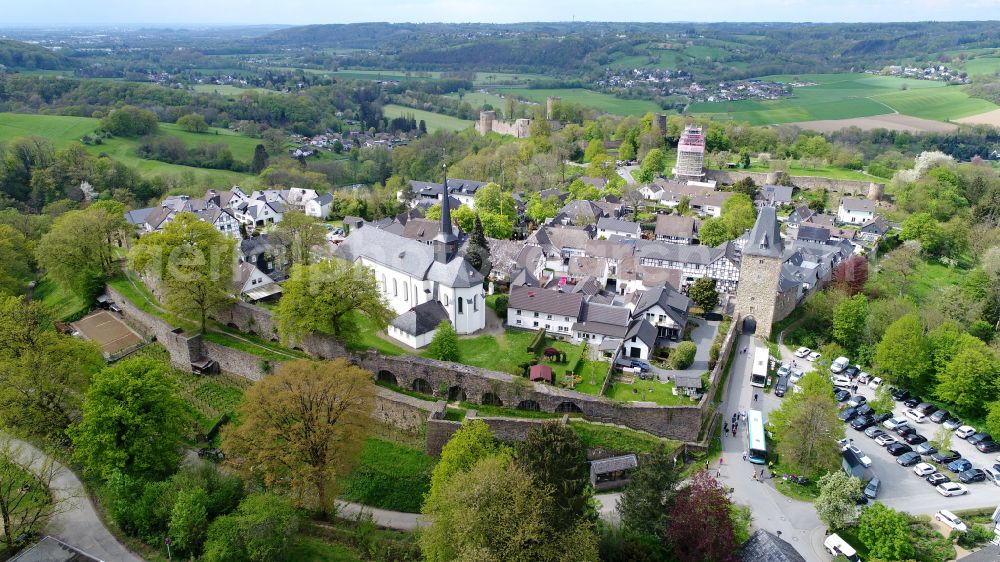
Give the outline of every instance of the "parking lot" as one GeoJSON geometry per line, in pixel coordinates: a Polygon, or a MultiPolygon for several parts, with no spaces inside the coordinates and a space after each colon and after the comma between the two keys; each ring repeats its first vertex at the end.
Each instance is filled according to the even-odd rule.
{"type": "MultiPolygon", "coordinates": [[[[961,496],[945,497],[939,494],[933,486],[914,473],[912,468],[899,465],[891,454],[862,431],[854,430],[849,423],[845,423],[845,437],[853,440],[853,444],[872,460],[871,470],[881,481],[881,488],[877,499],[890,507],[913,514],[923,514],[932,515],[942,509],[957,510],[975,508],[995,508],[1000,502],[1000,487],[989,481],[966,484],[970,493],[961,496]]],[[[953,434],[951,447],[971,462],[974,468],[988,468],[999,462],[997,458],[1000,453],[981,453],[972,445],[953,434]]],[[[909,425],[930,441],[942,426],[928,419],[920,424],[910,420],[909,425]]],[[[781,399],[769,394],[764,396],[764,405],[767,410],[778,407],[781,399]]],[[[872,400],[875,396],[875,390],[859,384],[858,394],[872,400]]],[[[893,417],[904,417],[907,407],[897,401],[893,413],[893,417]]],[[[954,482],[959,482],[957,475],[943,467],[939,470],[954,482]]],[[[882,427],[896,438],[897,442],[902,442],[902,438],[882,427]]],[[[926,456],[919,462],[927,462],[930,458],[926,456]]],[[[804,361],[798,359],[798,364],[802,366],[804,361]]]]}

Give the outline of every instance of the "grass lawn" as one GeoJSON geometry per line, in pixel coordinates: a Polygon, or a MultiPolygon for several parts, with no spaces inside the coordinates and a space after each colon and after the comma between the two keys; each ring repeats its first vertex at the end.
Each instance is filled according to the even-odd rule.
{"type": "Polygon", "coordinates": [[[650,453],[660,446],[666,446],[668,450],[673,450],[680,446],[680,442],[667,439],[662,439],[646,433],[635,431],[620,427],[588,422],[581,419],[570,418],[569,427],[576,433],[588,448],[603,448],[626,452],[650,453]]]}
{"type": "Polygon", "coordinates": [[[544,103],[549,96],[557,96],[568,102],[575,103],[590,107],[606,113],[626,116],[631,115],[643,115],[650,112],[662,112],[661,108],[655,103],[649,100],[633,100],[621,99],[611,95],[585,89],[539,89],[516,88],[503,90],[538,103],[544,103]]]}
{"type": "Polygon", "coordinates": [[[478,404],[467,402],[461,402],[461,406],[467,410],[475,410],[478,417],[512,417],[538,419],[555,419],[562,418],[564,414],[560,413],[553,413],[541,411],[521,410],[514,408],[508,408],[483,404],[478,404]]]}
{"type": "Polygon", "coordinates": [[[287,349],[271,342],[266,342],[256,338],[252,339],[245,334],[240,334],[240,339],[229,334],[209,331],[202,334],[202,338],[206,341],[255,355],[263,360],[281,362],[298,359],[309,358],[306,354],[287,349]]]}
{"type": "Polygon", "coordinates": [[[382,354],[395,356],[407,354],[406,350],[388,339],[380,336],[376,328],[368,317],[362,314],[356,314],[356,321],[359,329],[357,336],[357,340],[348,344],[348,348],[353,350],[360,351],[371,349],[376,349],[382,354]]]}
{"type": "Polygon", "coordinates": [[[964,62],[965,71],[971,76],[980,75],[994,75],[1000,72],[1000,57],[977,57],[964,62]]]}
{"type": "MultiPolygon", "coordinates": [[[[876,181],[885,181],[882,179],[867,175],[860,171],[838,168],[830,165],[826,165],[816,168],[807,167],[801,164],[797,159],[789,163],[788,174],[794,176],[802,176],[821,177],[839,180],[876,181]]],[[[770,168],[765,164],[754,160],[746,171],[757,172],[769,172],[770,168]]]]}
{"type": "MultiPolygon", "coordinates": [[[[484,105],[489,104],[495,109],[503,109],[504,99],[498,94],[475,91],[466,93],[462,96],[461,100],[470,104],[473,108],[482,109],[484,105]]],[[[447,96],[455,99],[459,98],[458,94],[448,94],[447,96]]]]}
{"type": "Polygon", "coordinates": [[[985,100],[970,97],[960,86],[949,86],[940,88],[911,89],[873,96],[872,99],[881,102],[906,115],[935,120],[951,120],[987,112],[997,109],[997,105],[985,100]]]}
{"type": "Polygon", "coordinates": [[[363,446],[358,463],[350,474],[343,482],[342,495],[345,499],[384,509],[413,513],[419,512],[423,501],[423,497],[429,489],[431,473],[437,461],[422,450],[374,438],[368,438],[363,446]]]}
{"type": "Polygon", "coordinates": [[[959,286],[966,274],[965,270],[948,266],[937,262],[921,261],[913,273],[909,278],[909,282],[905,292],[909,295],[918,303],[923,303],[933,296],[936,289],[947,286],[959,286]]]}
{"type": "Polygon", "coordinates": [[[457,131],[465,129],[473,125],[473,121],[461,119],[447,115],[407,107],[393,104],[390,104],[383,107],[386,118],[390,119],[403,116],[408,116],[412,115],[417,121],[424,120],[427,127],[428,132],[434,132],[438,130],[457,131]]]}
{"type": "Polygon", "coordinates": [[[193,86],[193,91],[201,93],[217,93],[220,95],[231,98],[246,93],[258,91],[256,88],[245,88],[228,84],[223,85],[213,84],[197,84],[193,86]]]}
{"type": "Polygon", "coordinates": [[[40,302],[48,312],[52,319],[60,321],[70,321],[81,318],[91,307],[76,295],[66,290],[46,276],[37,283],[33,293],[33,300],[40,302]]]}
{"type": "Polygon", "coordinates": [[[632,384],[627,384],[620,382],[613,382],[608,393],[609,398],[623,402],[642,401],[653,402],[660,405],[693,405],[698,403],[683,394],[674,395],[672,391],[675,387],[673,382],[662,383],[657,381],[644,381],[638,380],[632,384]]]}
{"type": "Polygon", "coordinates": [[[289,560],[295,560],[301,562],[362,562],[362,556],[346,545],[328,542],[315,538],[301,535],[285,553],[289,560]]]}

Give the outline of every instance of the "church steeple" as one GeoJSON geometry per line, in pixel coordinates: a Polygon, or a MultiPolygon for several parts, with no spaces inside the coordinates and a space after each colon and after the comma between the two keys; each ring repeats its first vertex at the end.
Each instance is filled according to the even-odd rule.
{"type": "Polygon", "coordinates": [[[453,233],[450,209],[450,194],[448,188],[447,169],[446,165],[443,165],[444,173],[444,179],[442,192],[441,213],[441,220],[440,231],[434,240],[435,260],[441,263],[448,263],[454,258],[457,253],[458,247],[458,239],[453,233]]]}

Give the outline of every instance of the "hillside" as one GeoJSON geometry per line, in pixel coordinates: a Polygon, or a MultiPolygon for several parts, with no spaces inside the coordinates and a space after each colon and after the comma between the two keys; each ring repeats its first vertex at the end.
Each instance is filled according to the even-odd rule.
{"type": "Polygon", "coordinates": [[[12,40],[0,40],[0,64],[10,69],[25,70],[60,70],[74,68],[74,64],[68,57],[39,46],[12,40]]]}

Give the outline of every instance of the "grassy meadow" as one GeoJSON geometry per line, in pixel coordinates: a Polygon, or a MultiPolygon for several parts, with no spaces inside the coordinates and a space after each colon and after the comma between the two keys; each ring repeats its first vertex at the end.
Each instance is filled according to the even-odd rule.
{"type": "Polygon", "coordinates": [[[393,104],[385,105],[383,110],[386,117],[390,119],[406,115],[411,115],[419,121],[424,120],[429,132],[434,132],[440,130],[458,131],[469,127],[473,125],[473,121],[465,120],[446,115],[407,107],[393,104]]]}
{"type": "Polygon", "coordinates": [[[661,112],[662,110],[657,104],[649,100],[631,100],[621,99],[611,95],[585,89],[542,89],[512,88],[504,91],[538,103],[544,103],[549,96],[557,96],[566,101],[594,108],[602,112],[624,116],[631,115],[643,115],[649,112],[661,112]]]}

